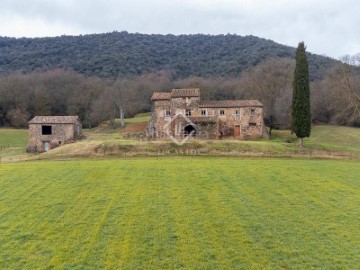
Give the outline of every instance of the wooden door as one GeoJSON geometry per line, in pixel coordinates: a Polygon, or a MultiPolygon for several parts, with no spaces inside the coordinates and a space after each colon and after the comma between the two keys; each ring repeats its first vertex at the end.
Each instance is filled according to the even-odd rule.
{"type": "Polygon", "coordinates": [[[241,133],[240,129],[240,125],[235,125],[234,128],[234,136],[236,137],[240,137],[241,133]]]}

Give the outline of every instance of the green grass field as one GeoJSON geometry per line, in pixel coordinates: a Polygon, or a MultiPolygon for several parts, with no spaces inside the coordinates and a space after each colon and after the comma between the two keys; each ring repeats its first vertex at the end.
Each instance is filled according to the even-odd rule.
{"type": "Polygon", "coordinates": [[[28,130],[26,129],[20,129],[4,128],[0,128],[0,146],[7,146],[5,147],[12,146],[26,146],[28,139],[28,130]]]}
{"type": "Polygon", "coordinates": [[[27,162],[0,165],[0,269],[239,269],[358,269],[360,264],[360,163],[353,161],[219,158],[148,158],[94,161],[88,160],[27,162]]]}
{"type": "Polygon", "coordinates": [[[25,152],[26,147],[28,140],[28,131],[29,130],[25,129],[0,128],[0,159],[6,157],[4,158],[13,157],[17,158],[21,157],[23,158],[28,156],[25,152]]]}

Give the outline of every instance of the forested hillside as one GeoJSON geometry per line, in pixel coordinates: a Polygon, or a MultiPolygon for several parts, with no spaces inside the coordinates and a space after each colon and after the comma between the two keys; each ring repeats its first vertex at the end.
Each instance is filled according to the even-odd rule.
{"type": "MultiPolygon", "coordinates": [[[[294,48],[276,43],[272,41],[253,36],[221,35],[216,36],[199,34],[195,35],[157,35],[135,34],[124,32],[111,32],[113,33],[73,36],[65,36],[46,38],[17,38],[0,37],[0,74],[8,74],[14,71],[19,71],[23,73],[29,73],[33,71],[46,71],[58,68],[65,69],[69,68],[87,76],[114,77],[125,77],[163,70],[170,70],[175,78],[184,78],[190,76],[213,77],[237,77],[242,72],[270,58],[294,58],[295,52],[294,48]]],[[[326,70],[337,61],[330,58],[312,54],[308,54],[310,65],[311,80],[322,78],[326,70]]]]}
{"type": "MultiPolygon", "coordinates": [[[[95,126],[105,120],[110,120],[112,124],[122,110],[126,117],[151,110],[151,96],[154,91],[167,91],[172,88],[191,87],[200,87],[202,100],[247,99],[258,99],[264,104],[266,125],[275,128],[288,128],[290,124],[290,108],[291,104],[295,49],[272,41],[250,36],[244,37],[233,35],[150,35],[113,32],[114,33],[79,36],[65,36],[50,38],[0,38],[0,126],[26,127],[28,119],[36,115],[78,115],[86,127],[95,126]]],[[[360,90],[360,69],[352,65],[343,64],[333,59],[308,53],[310,66],[311,88],[312,118],[313,122],[360,126],[359,100],[360,90]]]]}

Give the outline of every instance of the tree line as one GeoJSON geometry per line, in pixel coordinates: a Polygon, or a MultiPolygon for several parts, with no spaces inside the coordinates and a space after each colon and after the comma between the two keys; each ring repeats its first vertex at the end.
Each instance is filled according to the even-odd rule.
{"type": "MultiPolygon", "coordinates": [[[[266,60],[234,77],[207,77],[191,76],[180,79],[176,78],[172,72],[166,70],[135,76],[112,78],[103,78],[83,75],[71,70],[58,69],[44,72],[32,72],[28,74],[15,73],[0,77],[0,126],[26,127],[29,119],[36,115],[78,115],[83,123],[84,127],[93,127],[99,125],[102,121],[109,120],[114,124],[114,118],[131,117],[138,113],[151,111],[151,96],[154,91],[168,91],[173,88],[188,87],[200,87],[202,100],[245,99],[258,99],[264,104],[265,122],[270,129],[279,128],[291,128],[292,83],[294,74],[295,61],[291,59],[275,58],[266,60]]],[[[360,73],[359,68],[355,66],[358,55],[346,59],[332,68],[327,70],[323,78],[310,82],[312,117],[312,121],[316,123],[325,123],[356,126],[360,127],[360,73]]]]}

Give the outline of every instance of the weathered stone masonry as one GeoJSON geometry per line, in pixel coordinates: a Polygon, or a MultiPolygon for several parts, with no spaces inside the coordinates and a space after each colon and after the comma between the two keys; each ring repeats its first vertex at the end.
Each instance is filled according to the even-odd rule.
{"type": "Polygon", "coordinates": [[[81,136],[82,126],[78,117],[76,116],[37,116],[29,121],[29,140],[27,150],[29,152],[44,152],[59,146],[65,144],[73,142],[81,136]]]}
{"type": "Polygon", "coordinates": [[[147,135],[153,138],[166,138],[170,136],[181,137],[191,135],[198,138],[202,138],[215,139],[230,136],[243,139],[249,138],[268,137],[267,131],[264,125],[263,116],[263,105],[257,100],[233,100],[211,101],[200,101],[200,90],[196,88],[194,89],[174,89],[170,92],[155,92],[152,97],[153,105],[153,110],[152,117],[149,123],[146,131],[147,135]]]}

